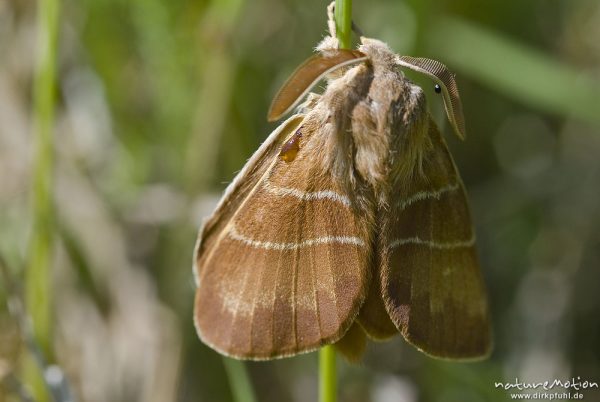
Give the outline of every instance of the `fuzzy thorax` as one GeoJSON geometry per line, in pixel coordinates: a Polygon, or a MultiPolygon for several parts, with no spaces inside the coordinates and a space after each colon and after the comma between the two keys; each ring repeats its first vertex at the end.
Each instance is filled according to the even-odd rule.
{"type": "MultiPolygon", "coordinates": [[[[320,146],[324,168],[342,179],[346,179],[350,188],[355,189],[359,180],[373,189],[377,199],[382,202],[388,187],[397,181],[412,177],[421,171],[423,154],[432,146],[427,134],[428,113],[424,94],[421,88],[407,80],[396,64],[397,55],[391,51],[385,43],[374,39],[361,38],[362,44],[358,49],[368,57],[367,61],[353,67],[339,70],[329,78],[326,90],[313,110],[311,120],[328,134],[322,137],[325,143],[320,146]]],[[[337,43],[326,37],[317,48],[325,54],[337,43]]]]}

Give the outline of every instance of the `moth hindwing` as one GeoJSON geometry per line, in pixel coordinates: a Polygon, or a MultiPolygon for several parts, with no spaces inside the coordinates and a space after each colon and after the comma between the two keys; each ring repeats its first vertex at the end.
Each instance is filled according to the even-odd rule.
{"type": "Polygon", "coordinates": [[[195,253],[195,271],[198,285],[195,302],[195,323],[201,340],[222,353],[238,358],[263,359],[288,356],[316,349],[324,344],[337,343],[341,351],[356,360],[364,349],[365,335],[379,340],[400,332],[406,340],[429,355],[445,358],[466,359],[481,357],[489,353],[491,341],[487,303],[474,245],[475,239],[464,188],[441,134],[427,112],[423,91],[406,79],[398,69],[398,57],[381,42],[363,37],[359,52],[351,53],[329,50],[330,60],[324,64],[316,57],[304,64],[286,84],[275,100],[269,116],[283,115],[319,77],[338,66],[350,66],[330,79],[322,96],[313,96],[299,113],[276,128],[230,185],[218,207],[201,230],[195,253]],[[303,67],[313,72],[304,77],[303,67]]]}

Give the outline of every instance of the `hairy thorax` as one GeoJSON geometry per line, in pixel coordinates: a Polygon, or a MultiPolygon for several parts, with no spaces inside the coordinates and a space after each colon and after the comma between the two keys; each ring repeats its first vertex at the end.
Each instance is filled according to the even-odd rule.
{"type": "MultiPolygon", "coordinates": [[[[394,61],[395,56],[383,42],[365,38],[360,50],[368,56],[368,62],[337,72],[330,77],[325,93],[316,101],[312,101],[305,123],[307,131],[324,130],[328,134],[320,136],[320,140],[313,143],[311,152],[315,152],[315,160],[323,164],[324,173],[331,174],[343,180],[350,191],[366,190],[374,195],[376,202],[384,203],[390,185],[399,180],[419,173],[422,155],[428,149],[427,126],[427,111],[424,93],[421,88],[410,82],[397,67],[394,61]]],[[[324,52],[328,49],[319,48],[324,52]]]]}

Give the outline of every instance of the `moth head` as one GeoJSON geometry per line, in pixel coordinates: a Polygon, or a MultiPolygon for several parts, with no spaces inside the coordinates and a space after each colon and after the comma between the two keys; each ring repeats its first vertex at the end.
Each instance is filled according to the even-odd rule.
{"type": "Polygon", "coordinates": [[[361,45],[359,46],[359,50],[366,55],[375,68],[382,67],[392,69],[396,67],[396,61],[397,55],[390,49],[386,43],[376,39],[361,37],[361,45]]]}
{"type": "Polygon", "coordinates": [[[336,70],[368,60],[375,69],[381,68],[392,69],[398,66],[405,67],[426,75],[432,78],[441,91],[447,116],[456,134],[460,139],[464,139],[466,135],[464,119],[460,97],[454,74],[450,72],[444,64],[430,59],[396,55],[384,42],[372,38],[361,37],[361,45],[358,50],[337,49],[337,41],[332,37],[326,37],[317,48],[318,53],[307,60],[299,66],[285,83],[274,98],[268,113],[268,121],[276,121],[295,108],[302,99],[317,82],[336,70]]]}

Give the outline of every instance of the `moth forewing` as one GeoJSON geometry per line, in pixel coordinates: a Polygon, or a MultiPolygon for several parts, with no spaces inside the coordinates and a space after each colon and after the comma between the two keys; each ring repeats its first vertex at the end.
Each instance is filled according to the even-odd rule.
{"type": "Polygon", "coordinates": [[[203,261],[209,254],[209,249],[214,245],[230,218],[238,209],[244,200],[260,180],[273,162],[274,158],[280,150],[281,144],[297,130],[305,115],[299,114],[290,117],[271,133],[259,148],[252,156],[226,189],[212,215],[204,221],[200,230],[194,253],[194,274],[198,285],[200,272],[203,266],[203,261]]]}
{"type": "Polygon", "coordinates": [[[389,315],[407,341],[426,353],[436,357],[454,359],[475,359],[487,356],[491,348],[490,323],[485,290],[479,267],[475,245],[475,237],[464,188],[447,147],[434,122],[429,120],[429,134],[433,146],[423,159],[423,174],[414,176],[413,180],[394,185],[388,214],[383,215],[380,226],[387,235],[382,237],[384,244],[380,244],[383,299],[389,315]]]}
{"type": "MultiPolygon", "coordinates": [[[[203,233],[197,258],[199,276],[196,297],[196,326],[202,341],[224,354],[245,359],[265,359],[283,357],[313,350],[324,344],[338,341],[353,323],[367,291],[369,279],[368,262],[371,242],[369,234],[351,205],[351,198],[340,183],[314,159],[332,138],[323,127],[305,116],[299,128],[302,132],[300,152],[290,161],[281,157],[279,149],[264,153],[264,162],[258,164],[261,168],[244,170],[248,173],[256,170],[259,177],[252,176],[253,183],[246,186],[239,184],[231,191],[227,201],[223,202],[225,211],[219,212],[209,221],[210,225],[203,233]],[[236,191],[247,189],[238,199],[236,191]]],[[[298,129],[294,124],[295,132],[281,130],[273,144],[282,144],[296,135],[298,129]]]]}

